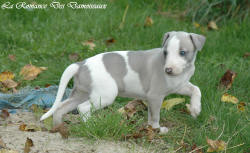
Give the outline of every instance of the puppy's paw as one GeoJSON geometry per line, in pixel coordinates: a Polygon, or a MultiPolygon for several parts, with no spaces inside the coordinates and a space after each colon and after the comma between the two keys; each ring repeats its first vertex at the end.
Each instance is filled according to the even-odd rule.
{"type": "Polygon", "coordinates": [[[169,131],[167,127],[160,127],[160,133],[158,134],[165,134],[169,131]]]}
{"type": "Polygon", "coordinates": [[[201,110],[201,106],[199,105],[194,105],[186,104],[187,107],[193,117],[194,118],[198,118],[196,117],[200,114],[201,110]]]}

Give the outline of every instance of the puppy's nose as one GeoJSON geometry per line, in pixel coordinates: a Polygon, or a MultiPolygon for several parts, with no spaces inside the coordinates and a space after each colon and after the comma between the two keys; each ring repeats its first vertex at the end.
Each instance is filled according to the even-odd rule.
{"type": "Polygon", "coordinates": [[[170,68],[166,68],[165,71],[167,74],[172,74],[173,70],[171,67],[170,68]]]}

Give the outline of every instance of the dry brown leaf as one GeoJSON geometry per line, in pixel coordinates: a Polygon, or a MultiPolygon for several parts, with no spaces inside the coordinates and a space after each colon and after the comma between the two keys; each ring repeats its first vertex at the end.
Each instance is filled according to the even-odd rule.
{"type": "Polygon", "coordinates": [[[83,46],[88,46],[90,50],[95,50],[93,49],[97,46],[95,45],[93,40],[89,40],[82,43],[83,46]]]}
{"type": "Polygon", "coordinates": [[[4,119],[4,120],[8,118],[10,115],[7,109],[2,109],[0,116],[0,117],[4,119]]]}
{"type": "Polygon", "coordinates": [[[118,110],[120,113],[124,114],[127,118],[131,118],[136,112],[145,110],[146,109],[146,105],[144,104],[142,100],[136,99],[135,99],[131,101],[123,107],[118,110]]]}
{"type": "Polygon", "coordinates": [[[7,88],[16,88],[18,85],[18,83],[10,79],[9,79],[2,81],[2,85],[7,88]]]}
{"type": "Polygon", "coordinates": [[[5,72],[1,72],[0,75],[0,82],[2,82],[8,79],[10,79],[10,80],[14,78],[14,74],[12,72],[6,71],[5,72]]]}
{"type": "Polygon", "coordinates": [[[21,75],[24,77],[24,80],[34,80],[42,71],[47,70],[47,67],[37,67],[31,64],[28,64],[26,65],[21,69],[20,74],[21,75]]]}
{"type": "Polygon", "coordinates": [[[32,132],[41,131],[41,127],[37,126],[38,125],[30,124],[32,125],[27,125],[24,130],[30,132],[32,132]]]}
{"type": "Polygon", "coordinates": [[[246,58],[250,56],[250,52],[246,52],[243,56],[243,58],[246,58]]]}
{"type": "Polygon", "coordinates": [[[235,97],[234,96],[227,94],[229,93],[226,93],[222,95],[221,100],[223,102],[227,102],[235,104],[236,104],[240,101],[235,97]]]}
{"type": "Polygon", "coordinates": [[[162,104],[161,108],[165,108],[167,110],[171,110],[173,106],[177,105],[181,103],[185,102],[185,98],[171,98],[173,99],[164,100],[162,104]]]}
{"type": "Polygon", "coordinates": [[[80,57],[78,53],[71,53],[73,54],[69,54],[69,56],[68,56],[71,61],[77,61],[79,58],[80,57]]]}
{"type": "Polygon", "coordinates": [[[12,54],[9,54],[8,57],[11,61],[16,61],[16,56],[12,54]]]}
{"type": "Polygon", "coordinates": [[[19,127],[19,130],[24,131],[25,131],[25,129],[27,125],[23,123],[23,125],[22,123],[19,127]]]}
{"type": "Polygon", "coordinates": [[[116,42],[117,41],[113,38],[109,38],[111,39],[106,40],[106,44],[109,45],[110,45],[116,42]]]}
{"type": "Polygon", "coordinates": [[[62,124],[60,124],[54,127],[49,131],[52,133],[60,132],[59,133],[61,134],[62,138],[67,139],[69,135],[68,129],[63,122],[62,124]]]}
{"type": "Polygon", "coordinates": [[[226,146],[226,143],[224,141],[220,140],[212,140],[208,138],[206,138],[207,143],[209,146],[207,150],[207,152],[215,152],[216,151],[217,152],[225,150],[226,146]]]}
{"type": "Polygon", "coordinates": [[[25,144],[24,153],[28,153],[32,150],[30,149],[33,145],[34,146],[32,139],[31,139],[27,137],[25,144]]]}
{"type": "Polygon", "coordinates": [[[195,152],[193,153],[203,153],[202,149],[198,149],[200,148],[196,146],[198,145],[194,144],[191,148],[191,150],[195,152]],[[194,150],[195,150],[196,151],[194,151],[194,150]]]}
{"type": "Polygon", "coordinates": [[[238,110],[244,112],[245,111],[245,107],[247,105],[243,102],[240,102],[237,106],[238,110]]]}
{"type": "Polygon", "coordinates": [[[230,70],[227,70],[222,77],[220,81],[220,83],[219,87],[222,88],[226,88],[226,90],[230,89],[234,80],[237,75],[238,74],[230,70]]]}
{"type": "Polygon", "coordinates": [[[144,27],[149,27],[153,25],[153,21],[151,17],[149,16],[147,16],[145,20],[144,27]]]}
{"type": "Polygon", "coordinates": [[[218,30],[218,26],[217,26],[215,21],[210,21],[208,24],[208,29],[213,30],[218,30]]]}

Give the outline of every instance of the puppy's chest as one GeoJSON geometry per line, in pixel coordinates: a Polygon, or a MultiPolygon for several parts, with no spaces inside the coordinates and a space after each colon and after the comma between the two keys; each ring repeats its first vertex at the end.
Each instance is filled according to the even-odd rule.
{"type": "Polygon", "coordinates": [[[176,77],[170,77],[166,76],[165,78],[167,90],[167,92],[174,92],[180,88],[188,82],[189,82],[190,79],[192,75],[189,72],[188,74],[184,74],[180,76],[176,77]]]}

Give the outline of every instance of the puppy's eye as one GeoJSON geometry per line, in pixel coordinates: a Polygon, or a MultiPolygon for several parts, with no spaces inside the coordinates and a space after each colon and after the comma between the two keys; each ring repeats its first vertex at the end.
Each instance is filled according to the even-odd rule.
{"type": "Polygon", "coordinates": [[[167,52],[165,51],[163,51],[164,55],[165,58],[167,54],[167,52]]]}
{"type": "Polygon", "coordinates": [[[184,51],[180,51],[180,55],[183,56],[187,55],[186,54],[186,52],[184,51]]]}

